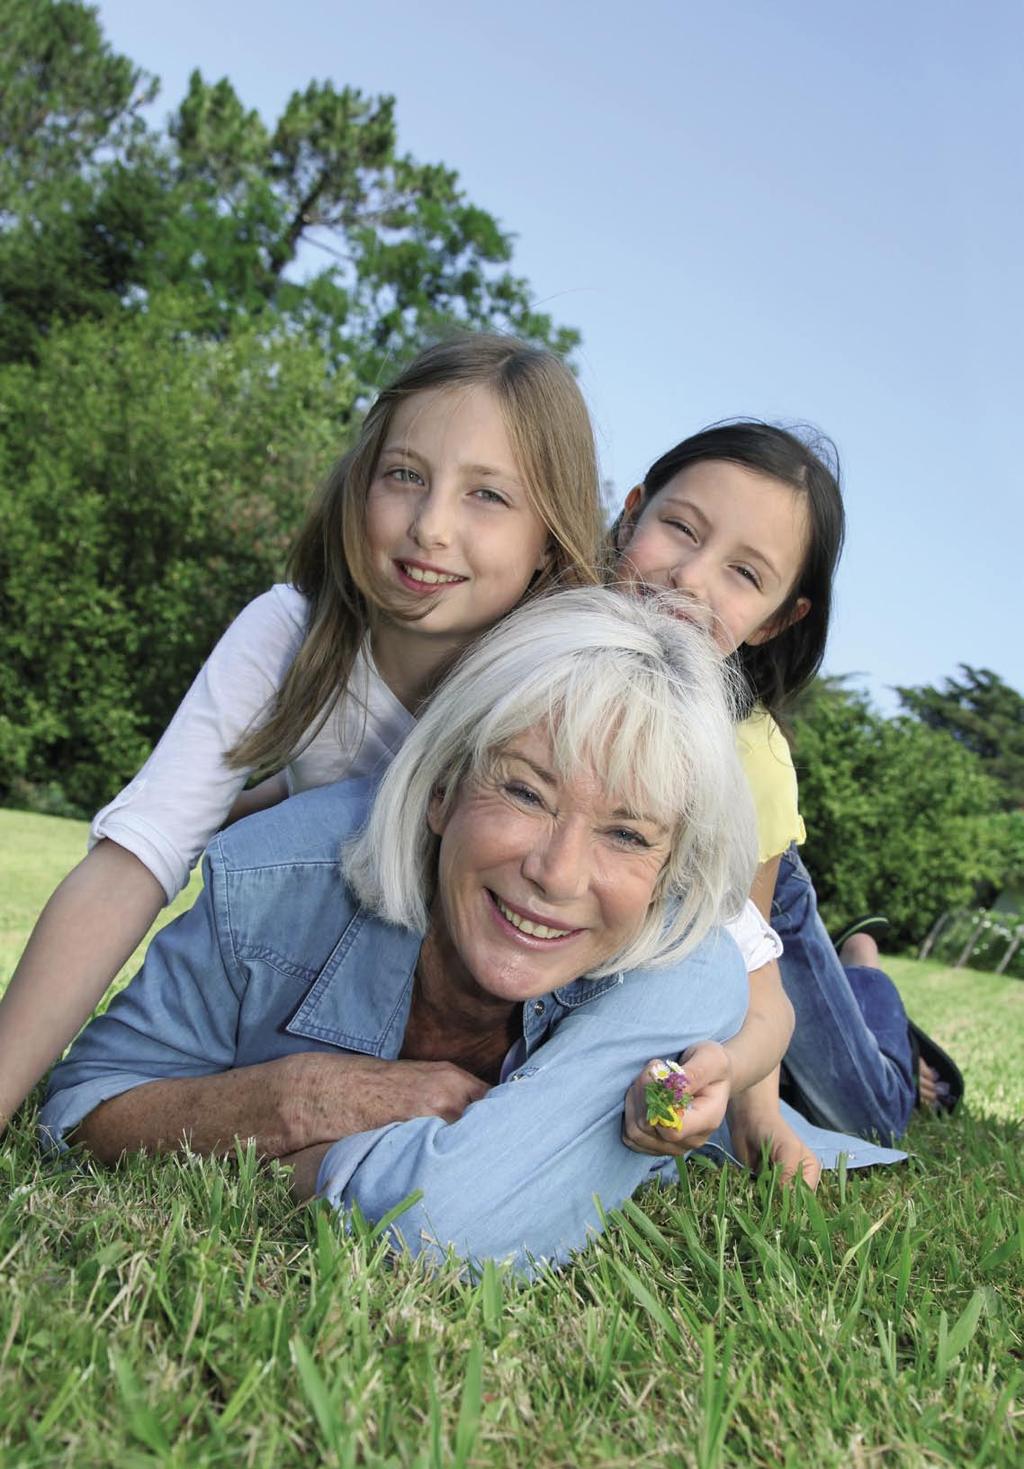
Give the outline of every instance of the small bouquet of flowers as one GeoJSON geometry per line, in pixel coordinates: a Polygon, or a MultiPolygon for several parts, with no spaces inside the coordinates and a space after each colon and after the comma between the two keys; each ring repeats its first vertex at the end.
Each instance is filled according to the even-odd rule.
{"type": "Polygon", "coordinates": [[[683,1114],[693,1100],[689,1087],[690,1083],[683,1068],[675,1062],[660,1060],[652,1063],[650,1070],[654,1079],[645,1086],[645,1096],[648,1125],[676,1128],[680,1126],[683,1114]]]}

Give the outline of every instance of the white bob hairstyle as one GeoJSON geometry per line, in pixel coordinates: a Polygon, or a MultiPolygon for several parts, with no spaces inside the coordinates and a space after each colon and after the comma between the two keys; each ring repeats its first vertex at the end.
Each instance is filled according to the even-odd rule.
{"type": "Polygon", "coordinates": [[[725,666],[707,634],[667,612],[670,601],[595,588],[560,591],[515,611],[467,652],[437,690],[382,780],[366,828],[347,847],[343,860],[346,879],[361,901],[391,923],[425,933],[436,880],[438,839],[428,825],[428,807],[435,794],[449,810],[463,781],[486,772],[508,742],[538,725],[547,728],[557,770],[563,779],[585,769],[600,773],[612,798],[667,825],[672,832],[671,848],[652,903],[632,941],[591,975],[676,963],[700,941],[711,926],[737,914],[750,890],[757,852],[751,799],[735,753],[734,703],[725,666]]]}

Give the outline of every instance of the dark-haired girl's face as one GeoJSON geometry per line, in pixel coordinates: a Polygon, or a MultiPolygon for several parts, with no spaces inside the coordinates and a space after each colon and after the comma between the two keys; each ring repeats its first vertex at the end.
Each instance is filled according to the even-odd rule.
{"type": "Polygon", "coordinates": [[[619,547],[621,579],[636,590],[646,587],[680,593],[681,616],[707,625],[723,653],[728,654],[744,644],[762,644],[805,615],[811,604],[803,596],[780,617],[800,574],[808,545],[809,523],[804,495],[783,482],[728,461],[708,460],[685,467],[645,504],[639,486],[627,500],[619,547]]]}

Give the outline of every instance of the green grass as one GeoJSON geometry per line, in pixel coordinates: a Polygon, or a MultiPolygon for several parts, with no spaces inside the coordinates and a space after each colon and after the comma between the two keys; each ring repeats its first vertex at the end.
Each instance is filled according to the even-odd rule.
{"type": "MultiPolygon", "coordinates": [[[[87,822],[0,809],[0,993],[5,989],[36,918],[59,880],[86,854],[87,822]]],[[[116,980],[120,988],[138,968],[150,935],[191,905],[202,882],[197,868],[187,889],[160,914],[150,933],[116,980]]]]}
{"type": "MultiPolygon", "coordinates": [[[[957,1053],[967,1077],[969,1106],[958,1119],[915,1122],[908,1167],[827,1177],[816,1196],[699,1163],[686,1168],[677,1188],[644,1192],[572,1268],[523,1288],[489,1267],[477,1283],[390,1257],[367,1226],[343,1234],[328,1212],[293,1209],[282,1170],[260,1168],[248,1153],[227,1164],[190,1157],[132,1161],[114,1172],[38,1160],[27,1114],[0,1147],[0,1465],[402,1465],[743,1466],[1014,1465],[1023,1459],[1024,1136],[1020,1129],[1024,984],[902,960],[892,966],[915,1018],[957,1053]]],[[[0,891],[11,892],[3,964],[82,837],[79,825],[0,812],[0,891]]]]}

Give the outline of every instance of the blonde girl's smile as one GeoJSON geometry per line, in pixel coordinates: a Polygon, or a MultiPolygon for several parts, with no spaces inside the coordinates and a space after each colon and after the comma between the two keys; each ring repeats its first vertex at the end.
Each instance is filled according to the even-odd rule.
{"type": "Polygon", "coordinates": [[[430,593],[439,587],[456,585],[468,579],[464,576],[446,572],[442,569],[425,562],[416,561],[407,558],[394,561],[399,580],[406,589],[416,594],[430,593]]]}

